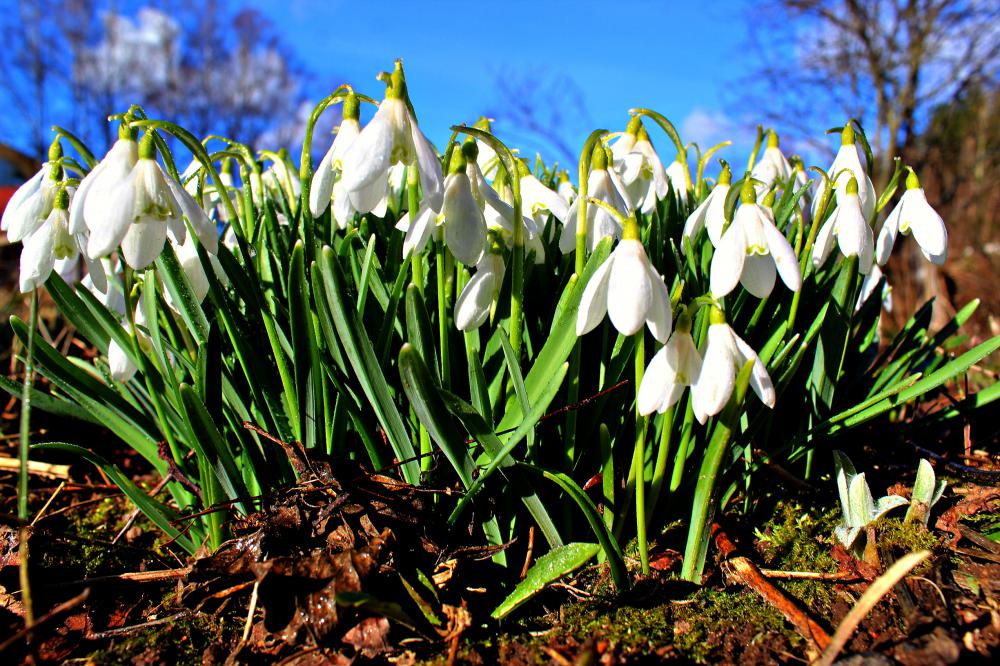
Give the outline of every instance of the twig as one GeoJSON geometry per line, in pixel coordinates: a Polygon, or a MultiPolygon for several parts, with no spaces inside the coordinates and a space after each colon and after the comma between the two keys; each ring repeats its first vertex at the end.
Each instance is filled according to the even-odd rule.
{"type": "Polygon", "coordinates": [[[735,571],[739,579],[780,612],[797,630],[803,637],[812,642],[819,651],[825,650],[831,639],[826,631],[789,597],[765,579],[755,564],[745,556],[738,555],[735,547],[718,523],[712,523],[712,535],[722,557],[735,571]]]}
{"type": "MultiPolygon", "coordinates": [[[[27,471],[29,475],[43,476],[49,478],[68,479],[70,466],[53,464],[30,460],[27,463],[27,471]]],[[[0,471],[10,471],[14,472],[19,471],[20,463],[18,459],[12,458],[5,456],[0,456],[0,471]]]]}
{"type": "Polygon", "coordinates": [[[90,592],[90,588],[86,588],[78,595],[56,606],[50,611],[36,620],[32,626],[23,628],[11,636],[0,644],[0,654],[12,645],[23,638],[25,638],[28,634],[37,630],[39,626],[68,611],[83,603],[88,597],[90,592]]]}
{"type": "Polygon", "coordinates": [[[244,643],[248,640],[251,630],[253,617],[257,606],[260,581],[259,579],[255,581],[252,591],[249,608],[242,635],[241,642],[244,643]]]}
{"type": "Polygon", "coordinates": [[[84,637],[91,640],[97,640],[125,635],[147,628],[173,622],[177,620],[185,618],[193,614],[191,611],[185,610],[172,615],[148,622],[130,626],[112,629],[102,632],[90,633],[84,637]]]}
{"type": "Polygon", "coordinates": [[[768,569],[759,569],[760,573],[767,578],[778,579],[814,580],[836,582],[862,580],[857,576],[849,573],[833,572],[788,571],[768,569]]]}
{"type": "Polygon", "coordinates": [[[873,582],[840,624],[818,662],[818,666],[831,666],[863,619],[878,602],[886,594],[916,566],[930,556],[931,552],[926,550],[906,554],[897,561],[883,574],[873,582]]]}
{"type": "Polygon", "coordinates": [[[120,574],[92,577],[84,580],[74,581],[64,584],[68,585],[79,584],[89,584],[97,582],[128,582],[139,583],[158,582],[183,578],[192,572],[192,566],[178,568],[154,571],[138,572],[131,572],[120,574]]]}
{"type": "Polygon", "coordinates": [[[61,490],[66,486],[66,482],[64,481],[59,485],[33,519],[29,525],[33,526],[40,520],[61,490]]]}
{"type": "Polygon", "coordinates": [[[535,527],[530,525],[528,536],[528,540],[527,551],[522,569],[520,575],[520,580],[523,580],[526,576],[531,564],[533,553],[535,534],[535,527]]]}

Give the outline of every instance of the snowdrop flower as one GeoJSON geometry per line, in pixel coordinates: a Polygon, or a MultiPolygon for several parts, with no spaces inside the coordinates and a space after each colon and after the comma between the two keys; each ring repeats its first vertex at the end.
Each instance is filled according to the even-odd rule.
{"type": "Polygon", "coordinates": [[[771,129],[768,135],[767,145],[760,159],[754,166],[751,172],[751,177],[758,182],[756,186],[756,195],[760,196],[777,184],[785,183],[792,173],[792,167],[780,149],[778,135],[771,129]]]}
{"type": "Polygon", "coordinates": [[[123,122],[119,127],[119,138],[100,162],[83,178],[73,199],[70,211],[70,233],[76,235],[106,224],[106,210],[112,191],[120,185],[128,176],[138,159],[138,145],[131,129],[123,122]]]}
{"type": "Polygon", "coordinates": [[[142,269],[152,263],[162,250],[169,228],[176,241],[183,242],[186,233],[181,210],[174,192],[184,192],[192,209],[202,210],[177,183],[173,189],[168,183],[169,179],[156,161],[152,132],[147,132],[139,146],[139,158],[124,181],[110,191],[105,200],[97,201],[92,191],[83,215],[90,231],[87,253],[92,259],[107,255],[120,245],[124,260],[134,269],[142,269]]]}
{"type": "MultiPolygon", "coordinates": [[[[185,274],[194,296],[199,303],[203,301],[207,295],[210,288],[210,284],[194,241],[193,236],[189,235],[182,244],[173,244],[178,261],[185,274]]],[[[224,284],[228,284],[228,279],[215,253],[206,248],[208,258],[217,279],[224,284]]],[[[164,290],[165,301],[173,310],[179,311],[170,290],[164,290]]]]}
{"type": "MultiPolygon", "coordinates": [[[[860,203],[861,209],[866,220],[870,220],[873,216],[877,197],[872,183],[862,163],[860,154],[855,143],[855,133],[853,127],[849,124],[844,127],[842,134],[842,144],[827,173],[830,179],[831,185],[836,191],[838,206],[841,195],[845,193],[849,182],[852,178],[856,180],[856,190],[860,203]]],[[[821,211],[816,210],[823,197],[815,196],[813,202],[811,212],[811,219],[820,219],[821,211]]]]}
{"type": "Polygon", "coordinates": [[[707,229],[709,238],[713,245],[718,248],[726,223],[726,201],[731,188],[731,172],[728,164],[723,161],[723,167],[715,186],[706,198],[687,218],[682,234],[682,252],[686,252],[692,241],[698,234],[703,226],[707,229]]]}
{"type": "Polygon", "coordinates": [[[397,60],[394,72],[387,77],[386,96],[373,118],[346,151],[342,161],[343,168],[341,182],[355,209],[362,214],[372,211],[386,194],[388,188],[387,179],[389,169],[394,163],[417,164],[422,192],[432,210],[441,210],[443,193],[441,166],[433,147],[418,127],[415,119],[408,106],[405,80],[401,62],[397,60]]]}
{"type": "Polygon", "coordinates": [[[558,179],[559,181],[557,188],[557,192],[568,204],[572,203],[576,196],[576,191],[566,172],[563,171],[559,173],[558,179]]]}
{"type": "Polygon", "coordinates": [[[925,258],[935,264],[942,265],[947,257],[947,247],[948,233],[942,218],[929,204],[914,171],[910,169],[906,182],[906,189],[900,200],[887,218],[879,234],[876,252],[878,266],[883,266],[888,262],[898,233],[912,234],[925,258]]]}
{"type": "MultiPolygon", "coordinates": [[[[855,307],[855,312],[859,311],[866,302],[875,292],[884,276],[878,265],[876,264],[862,282],[859,295],[855,307]]],[[[887,280],[881,290],[882,308],[888,312],[892,312],[892,289],[887,280]]]]}
{"type": "MultiPolygon", "coordinates": [[[[130,355],[112,338],[109,345],[108,354],[108,361],[111,378],[119,382],[127,382],[136,374],[137,368],[130,355]]],[[[135,334],[141,352],[149,352],[152,348],[152,343],[148,335],[139,329],[141,327],[145,328],[147,324],[143,308],[138,304],[134,314],[135,334]]],[[[122,324],[127,333],[131,333],[129,322],[124,320],[122,324]]]]}
{"type": "Polygon", "coordinates": [[[547,216],[550,214],[564,225],[569,215],[569,207],[566,201],[555,192],[547,187],[532,174],[522,160],[517,160],[518,169],[520,178],[520,192],[522,203],[522,211],[532,217],[538,229],[544,228],[547,216]]]}
{"type": "Polygon", "coordinates": [[[710,325],[707,332],[707,340],[700,373],[692,388],[692,408],[699,423],[704,424],[710,416],[718,415],[728,402],[734,388],[737,374],[747,362],[753,361],[749,384],[762,402],[770,408],[774,407],[776,396],[770,377],[755,351],[726,324],[724,313],[714,306],[710,315],[710,325]]]}
{"type": "Polygon", "coordinates": [[[678,153],[677,158],[665,169],[665,174],[677,197],[683,205],[687,205],[689,192],[688,192],[690,177],[686,161],[686,155],[683,153],[678,153]]]}
{"type": "Polygon", "coordinates": [[[625,131],[618,136],[614,143],[610,145],[612,157],[612,163],[618,171],[624,170],[624,159],[633,149],[636,143],[639,130],[642,126],[641,120],[641,116],[632,116],[630,119],[625,131]]]}
{"type": "Polygon", "coordinates": [[[457,328],[463,331],[471,331],[485,323],[499,294],[504,279],[505,269],[500,247],[494,242],[490,250],[486,252],[476,267],[476,272],[465,286],[458,298],[455,305],[454,317],[457,328]]]}
{"type": "MultiPolygon", "coordinates": [[[[340,179],[342,171],[342,159],[361,131],[359,120],[359,102],[356,95],[350,92],[344,100],[342,112],[343,118],[332,144],[317,168],[311,184],[309,202],[310,210],[313,217],[319,217],[329,206],[334,196],[335,185],[340,179]]],[[[346,199],[349,204],[349,195],[346,199]]]]}
{"type": "MultiPolygon", "coordinates": [[[[601,145],[595,148],[591,165],[592,169],[587,180],[588,197],[606,202],[624,217],[629,214],[630,206],[615,183],[608,168],[608,156],[601,145]]],[[[622,230],[618,219],[608,211],[598,206],[588,205],[587,210],[586,230],[587,248],[591,253],[603,238],[610,236],[617,239],[621,237],[622,230]]],[[[561,234],[559,248],[565,254],[575,252],[576,246],[577,218],[580,206],[574,205],[570,210],[561,234]]]]}
{"type": "Polygon", "coordinates": [[[411,212],[407,211],[399,220],[395,226],[396,229],[405,232],[405,237],[402,252],[403,258],[414,252],[418,254],[423,252],[436,228],[438,216],[426,203],[426,201],[421,201],[417,213],[411,223],[411,212]]]}
{"type": "Polygon", "coordinates": [[[815,242],[812,259],[814,266],[819,267],[826,261],[832,249],[835,236],[842,253],[845,257],[857,256],[859,260],[859,271],[864,274],[868,274],[874,264],[874,239],[873,232],[862,209],[858,187],[858,181],[852,176],[843,192],[837,191],[837,207],[820,229],[815,242]]]}
{"type": "Polygon", "coordinates": [[[0,229],[6,233],[8,240],[12,243],[22,241],[40,227],[48,218],[53,208],[53,203],[63,181],[63,170],[59,163],[51,159],[40,168],[36,174],[17,189],[8,202],[0,221],[0,229]]]}
{"type": "MultiPolygon", "coordinates": [[[[647,131],[640,125],[636,140],[632,148],[624,157],[622,161],[623,166],[621,176],[624,184],[635,205],[643,214],[648,215],[652,213],[658,200],[662,199],[666,196],[669,189],[667,173],[662,164],[649,139],[647,131]]],[[[682,190],[677,190],[684,193],[682,200],[686,203],[686,187],[682,190]]]]}
{"type": "Polygon", "coordinates": [[[261,182],[273,196],[284,195],[288,200],[293,201],[299,198],[301,193],[301,184],[297,170],[289,168],[287,161],[288,155],[286,148],[276,154],[266,153],[272,160],[272,165],[261,174],[261,182]]]}
{"type": "MultiPolygon", "coordinates": [[[[104,258],[94,262],[94,266],[98,267],[96,271],[88,272],[80,282],[80,286],[88,291],[103,305],[109,310],[124,317],[125,310],[124,288],[121,279],[116,273],[115,268],[109,259],[104,258]],[[103,287],[95,278],[98,272],[103,280],[103,287]]],[[[83,256],[87,258],[84,251],[83,256]]]]}
{"type": "Polygon", "coordinates": [[[753,181],[746,177],[741,192],[741,204],[736,211],[733,222],[723,235],[713,256],[710,271],[710,290],[716,298],[728,295],[740,282],[754,297],[763,298],[771,293],[777,272],[791,291],[796,291],[802,286],[799,264],[793,249],[785,237],[776,227],[769,210],[757,205],[753,181]]]}
{"type": "Polygon", "coordinates": [[[65,188],[61,188],[53,198],[51,210],[43,222],[27,237],[23,239],[23,247],[20,257],[19,287],[22,293],[27,293],[42,285],[51,273],[57,260],[74,259],[78,256],[78,247],[75,240],[68,232],[68,218],[69,194],[65,188]]]}
{"type": "MultiPolygon", "coordinates": [[[[459,261],[468,266],[477,265],[486,250],[486,235],[487,227],[483,212],[473,193],[473,189],[466,169],[467,165],[465,156],[459,151],[453,160],[449,175],[445,179],[442,211],[444,230],[444,238],[448,248],[459,261]]],[[[428,206],[433,210],[433,202],[428,200],[428,206]]]]}
{"type": "Polygon", "coordinates": [[[691,318],[683,308],[677,320],[677,326],[667,342],[652,358],[644,373],[637,397],[637,404],[640,414],[645,416],[655,412],[663,413],[679,400],[685,388],[695,385],[700,375],[703,362],[690,333],[691,327],[691,318]]]}
{"type": "Polygon", "coordinates": [[[582,336],[597,327],[607,314],[615,328],[622,334],[628,336],[637,334],[645,323],[658,341],[666,343],[672,328],[672,312],[669,294],[664,281],[651,265],[639,237],[638,225],[633,214],[625,222],[622,240],[608,258],[594,273],[587,284],[581,297],[576,326],[577,335],[582,336]]]}

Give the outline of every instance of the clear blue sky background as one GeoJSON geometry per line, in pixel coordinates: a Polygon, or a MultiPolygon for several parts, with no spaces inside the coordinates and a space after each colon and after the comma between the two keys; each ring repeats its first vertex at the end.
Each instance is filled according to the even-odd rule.
{"type": "MultiPolygon", "coordinates": [[[[732,0],[685,2],[642,0],[604,2],[596,1],[492,0],[487,2],[294,0],[265,0],[248,4],[261,10],[287,36],[302,64],[324,85],[307,91],[313,98],[323,95],[328,85],[347,81],[360,91],[380,98],[385,88],[373,78],[381,70],[390,70],[395,57],[404,59],[411,98],[425,132],[438,146],[445,142],[452,124],[471,122],[501,99],[493,87],[497,69],[525,73],[538,70],[570,76],[582,88],[593,127],[583,128],[569,136],[574,146],[581,146],[589,130],[598,127],[623,130],[629,107],[646,106],[665,114],[681,131],[682,139],[703,145],[730,138],[746,146],[754,119],[750,117],[728,121],[723,113],[723,89],[746,72],[740,55],[747,39],[744,26],[752,5],[732,0]]],[[[654,144],[666,146],[666,136],[651,128],[654,144]]],[[[499,123],[493,130],[503,139],[504,127],[499,123]]]]}

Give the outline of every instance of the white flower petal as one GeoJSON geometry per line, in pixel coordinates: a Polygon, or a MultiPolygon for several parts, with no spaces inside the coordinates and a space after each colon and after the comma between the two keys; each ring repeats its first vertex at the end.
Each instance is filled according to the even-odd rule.
{"type": "Polygon", "coordinates": [[[410,117],[410,123],[411,133],[416,155],[422,194],[431,209],[437,211],[441,211],[443,196],[442,171],[438,157],[433,147],[417,126],[416,122],[410,117]]]}
{"type": "Polygon", "coordinates": [[[909,222],[910,231],[927,258],[936,264],[943,264],[947,255],[947,247],[948,235],[943,219],[927,202],[923,190],[910,190],[919,194],[914,195],[915,205],[912,210],[908,211],[912,216],[909,222]]]}
{"type": "Polygon", "coordinates": [[[751,360],[753,361],[750,379],[750,385],[763,403],[772,409],[775,405],[776,395],[772,382],[762,362],[756,352],[739,336],[733,333],[733,340],[742,359],[741,365],[751,360]]]}
{"type": "Polygon", "coordinates": [[[442,210],[445,220],[445,241],[454,256],[465,265],[470,266],[477,264],[485,251],[486,247],[486,225],[484,217],[472,194],[470,182],[466,173],[449,174],[445,187],[442,210]]]}
{"type": "Polygon", "coordinates": [[[624,335],[633,335],[640,331],[645,322],[653,296],[652,286],[647,268],[648,263],[642,244],[637,240],[623,240],[615,250],[617,256],[609,277],[608,302],[608,317],[617,330],[624,335]]]}
{"type": "Polygon", "coordinates": [[[722,297],[730,293],[740,281],[740,277],[743,271],[746,258],[746,241],[742,226],[734,222],[723,235],[713,256],[710,271],[710,292],[717,297],[722,297]]]}
{"type": "Polygon", "coordinates": [[[479,327],[487,320],[493,303],[501,287],[504,273],[504,266],[501,258],[496,255],[489,255],[481,261],[475,275],[469,280],[456,302],[455,309],[455,322],[458,329],[464,331],[469,331],[479,327]]]}
{"type": "MultiPolygon", "coordinates": [[[[394,132],[388,118],[388,105],[383,104],[369,123],[361,132],[346,152],[343,159],[342,182],[346,191],[353,197],[360,190],[369,188],[373,182],[386,179],[392,153],[394,132]]],[[[363,214],[371,209],[363,210],[355,202],[355,207],[363,214]]],[[[373,207],[376,202],[371,202],[373,207]]]]}
{"type": "Polygon", "coordinates": [[[751,254],[746,257],[740,277],[740,282],[748,292],[757,298],[765,298],[770,294],[774,287],[776,272],[773,259],[768,255],[751,254]]]}
{"type": "Polygon", "coordinates": [[[610,271],[617,257],[613,253],[605,262],[598,267],[588,282],[582,294],[579,306],[576,327],[576,336],[581,336],[593,330],[603,319],[607,312],[610,271]]]}
{"type": "Polygon", "coordinates": [[[136,270],[140,270],[151,264],[160,253],[166,240],[168,228],[166,223],[157,219],[144,217],[137,220],[132,224],[128,226],[125,234],[121,242],[122,255],[127,264],[136,270]]]}
{"type": "Polygon", "coordinates": [[[333,167],[334,153],[336,146],[335,141],[328,150],[317,167],[312,179],[309,196],[309,205],[311,214],[314,218],[322,215],[329,206],[332,200],[333,189],[336,179],[333,167]]]}
{"type": "Polygon", "coordinates": [[[671,363],[667,356],[676,357],[676,348],[669,343],[663,347],[653,356],[644,373],[637,396],[637,407],[640,414],[645,416],[657,411],[661,411],[660,407],[668,397],[674,387],[676,378],[675,363],[671,363]]]}
{"type": "Polygon", "coordinates": [[[767,242],[768,249],[778,272],[786,286],[793,291],[797,291],[801,286],[801,275],[799,263],[792,246],[781,232],[768,220],[763,226],[764,235],[767,242]]]}
{"type": "Polygon", "coordinates": [[[646,323],[654,337],[661,343],[666,343],[672,331],[672,309],[669,292],[663,278],[657,274],[654,268],[647,262],[645,266],[648,274],[652,290],[649,309],[646,316],[646,323]]]}

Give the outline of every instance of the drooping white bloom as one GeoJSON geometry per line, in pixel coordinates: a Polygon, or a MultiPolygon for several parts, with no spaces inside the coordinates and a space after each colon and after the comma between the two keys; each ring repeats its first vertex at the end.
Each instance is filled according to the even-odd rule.
{"type": "Polygon", "coordinates": [[[652,358],[644,373],[637,397],[637,405],[640,414],[645,416],[655,412],[663,413],[679,400],[685,388],[694,385],[700,376],[702,361],[690,332],[690,319],[685,313],[679,318],[678,326],[665,345],[652,358]]]}
{"type": "MultiPolygon", "coordinates": [[[[607,203],[624,216],[629,214],[630,206],[615,183],[603,149],[599,146],[595,153],[591,171],[587,183],[587,196],[607,203]]],[[[622,233],[621,226],[617,218],[608,211],[598,206],[588,204],[586,236],[588,250],[592,252],[599,242],[606,237],[620,238],[622,233]]],[[[577,219],[580,205],[571,206],[561,234],[559,248],[565,255],[576,250],[577,219]]]]}
{"type": "Polygon", "coordinates": [[[443,194],[442,173],[436,152],[419,128],[406,102],[406,91],[401,62],[397,60],[396,67],[387,84],[386,96],[375,115],[344,154],[341,182],[355,209],[362,214],[372,211],[388,191],[387,178],[390,166],[397,163],[417,165],[423,195],[432,209],[441,211],[443,194]]]}
{"type": "MultiPolygon", "coordinates": [[[[874,187],[862,163],[860,154],[855,143],[855,132],[849,123],[842,132],[842,144],[832,164],[827,173],[831,184],[835,188],[838,204],[841,195],[845,193],[849,182],[853,177],[856,181],[856,190],[860,204],[860,208],[866,220],[872,220],[877,199],[874,187]]],[[[820,219],[821,211],[816,210],[822,198],[821,196],[815,196],[811,207],[811,216],[813,220],[820,219]]]]}
{"type": "MultiPolygon", "coordinates": [[[[124,317],[125,310],[124,288],[120,276],[116,274],[115,268],[110,260],[105,258],[88,265],[92,270],[80,280],[80,285],[89,292],[103,305],[109,310],[124,317]]],[[[82,252],[82,256],[86,257],[86,253],[82,252]]]]}
{"type": "MultiPolygon", "coordinates": [[[[189,235],[182,244],[173,243],[174,250],[180,265],[185,274],[194,296],[199,303],[204,300],[210,290],[210,283],[197,250],[193,235],[189,235]]],[[[228,284],[228,279],[215,253],[206,247],[206,252],[216,278],[224,284],[228,284]]],[[[178,312],[178,307],[170,290],[166,289],[164,293],[165,302],[173,309],[178,312]]]]}
{"type": "Polygon", "coordinates": [[[78,256],[79,249],[75,239],[68,232],[68,211],[69,195],[65,190],[61,190],[55,196],[56,200],[45,220],[30,235],[23,239],[23,248],[20,256],[19,285],[22,293],[26,293],[42,285],[52,272],[57,260],[72,260],[78,256]]]}
{"type": "MultiPolygon", "coordinates": [[[[459,261],[468,266],[477,265],[486,249],[486,222],[483,211],[474,197],[471,183],[466,170],[463,157],[462,163],[457,163],[445,180],[442,210],[445,242],[452,253],[459,261]]],[[[432,202],[427,203],[433,209],[432,202]]]]}
{"type": "Polygon", "coordinates": [[[576,191],[566,172],[560,172],[557,192],[568,204],[572,203],[576,196],[576,191]]]}
{"type": "Polygon", "coordinates": [[[313,217],[319,217],[327,208],[333,199],[335,185],[340,179],[343,166],[343,156],[361,132],[359,121],[359,102],[353,93],[348,95],[343,104],[343,119],[337,131],[336,136],[317,168],[311,184],[309,203],[313,217]]]}
{"type": "MultiPolygon", "coordinates": [[[[112,379],[119,382],[127,382],[137,373],[137,365],[132,361],[132,356],[123,349],[113,337],[109,343],[108,356],[109,369],[112,379]]],[[[148,352],[152,347],[152,343],[148,335],[139,328],[145,328],[147,324],[144,311],[140,304],[135,308],[134,319],[136,337],[141,351],[148,352]]],[[[122,325],[126,333],[130,333],[129,321],[123,321],[122,325]]]]}
{"type": "Polygon", "coordinates": [[[707,229],[708,235],[713,246],[718,247],[722,237],[726,222],[726,201],[731,188],[731,174],[728,164],[725,164],[716,184],[706,198],[687,218],[682,234],[681,246],[682,252],[686,253],[688,248],[703,226],[707,229]]]}
{"type": "Polygon", "coordinates": [[[860,273],[868,274],[874,264],[874,236],[872,230],[862,209],[857,182],[852,176],[843,193],[837,192],[837,207],[820,229],[817,236],[813,250],[813,263],[817,268],[824,263],[832,250],[835,237],[842,253],[845,257],[857,256],[859,260],[858,264],[860,273]]]}
{"type": "Polygon", "coordinates": [[[201,209],[177,183],[173,189],[168,183],[169,178],[156,161],[152,134],[146,133],[139,151],[139,158],[123,182],[109,191],[107,198],[98,202],[92,190],[84,211],[85,220],[90,233],[87,254],[94,259],[107,255],[120,246],[123,258],[134,269],[142,269],[152,263],[161,251],[166,240],[168,227],[176,242],[183,242],[186,232],[181,209],[173,191],[183,192],[190,201],[185,203],[192,211],[201,209]]]}
{"type": "Polygon", "coordinates": [[[592,330],[608,315],[612,323],[621,334],[628,336],[637,333],[645,323],[658,341],[666,343],[672,328],[672,312],[669,293],[662,278],[651,265],[642,244],[638,239],[638,229],[633,217],[626,221],[626,236],[618,245],[608,258],[594,273],[587,284],[581,297],[576,326],[577,335],[581,336],[592,330]]]}
{"type": "MultiPolygon", "coordinates": [[[[636,140],[632,148],[623,158],[621,176],[624,184],[634,204],[643,214],[648,215],[652,213],[658,200],[663,199],[669,191],[668,177],[660,159],[654,149],[644,128],[640,127],[636,140]]],[[[682,200],[686,203],[687,199],[686,186],[678,192],[683,192],[682,200]]]]}
{"type": "Polygon", "coordinates": [[[408,210],[399,220],[395,226],[396,229],[405,232],[405,237],[402,252],[404,258],[412,252],[419,254],[423,251],[432,236],[437,224],[438,215],[422,200],[416,215],[411,223],[411,214],[408,210]]]}
{"type": "Polygon", "coordinates": [[[138,160],[138,145],[129,130],[123,126],[119,132],[119,138],[100,162],[83,178],[75,195],[70,210],[70,234],[79,234],[105,224],[106,209],[113,190],[117,188],[127,177],[138,160]]]}
{"type": "Polygon", "coordinates": [[[740,283],[754,296],[762,299],[771,293],[777,272],[791,291],[797,291],[801,285],[800,268],[794,251],[785,237],[776,227],[768,209],[756,204],[753,183],[746,178],[741,194],[742,203],[736,211],[733,222],[724,234],[712,259],[710,274],[710,286],[713,296],[720,297],[727,295],[740,283]]]}
{"type": "Polygon", "coordinates": [[[566,201],[557,193],[547,187],[533,175],[529,172],[522,175],[520,181],[520,191],[523,212],[531,216],[539,229],[544,228],[547,214],[551,214],[561,223],[565,224],[569,214],[569,207],[566,201]]]}
{"type": "MultiPolygon", "coordinates": [[[[875,292],[881,282],[884,276],[877,263],[868,274],[864,277],[855,307],[855,311],[859,311],[865,303],[875,292]]],[[[887,312],[891,312],[893,304],[892,297],[892,288],[886,280],[880,292],[882,303],[882,308],[887,312]]]]}
{"type": "Polygon", "coordinates": [[[666,168],[665,174],[677,197],[685,206],[688,201],[688,182],[689,176],[686,165],[681,160],[687,157],[680,153],[675,160],[666,168]]]}
{"type": "Polygon", "coordinates": [[[485,323],[498,296],[503,282],[505,267],[499,252],[490,251],[485,253],[477,265],[476,272],[465,286],[456,302],[454,315],[456,326],[461,331],[471,331],[485,323]]]}
{"type": "Polygon", "coordinates": [[[692,407],[698,422],[704,424],[708,418],[721,412],[732,394],[738,372],[748,361],[753,361],[750,379],[750,386],[766,406],[773,408],[776,397],[772,382],[763,364],[754,350],[732,330],[722,317],[721,313],[713,310],[712,322],[707,331],[707,340],[700,374],[692,389],[692,407]]]}
{"type": "Polygon", "coordinates": [[[941,265],[946,261],[948,235],[943,219],[928,203],[915,173],[911,170],[906,181],[906,190],[887,218],[879,234],[876,252],[877,262],[881,267],[888,262],[898,234],[912,234],[925,258],[935,264],[941,265]]]}
{"type": "Polygon", "coordinates": [[[785,183],[792,173],[792,167],[780,149],[778,135],[771,130],[768,135],[767,145],[760,159],[754,166],[751,172],[751,177],[758,182],[755,185],[757,197],[761,196],[775,185],[785,183]]]}
{"type": "Polygon", "coordinates": [[[21,241],[30,235],[44,223],[53,209],[54,199],[62,181],[62,170],[57,164],[51,165],[47,161],[36,174],[17,189],[8,202],[0,219],[0,230],[6,232],[8,240],[13,243],[21,241]]]}

